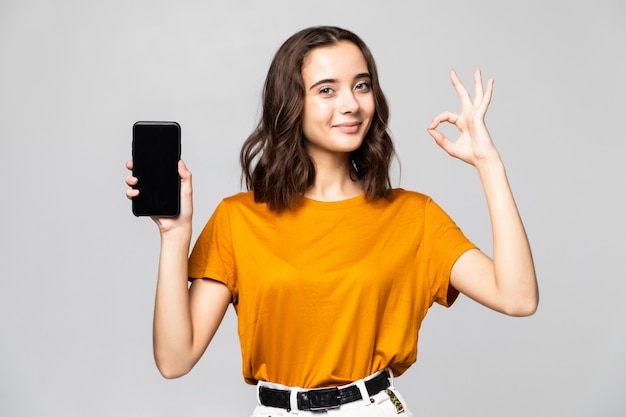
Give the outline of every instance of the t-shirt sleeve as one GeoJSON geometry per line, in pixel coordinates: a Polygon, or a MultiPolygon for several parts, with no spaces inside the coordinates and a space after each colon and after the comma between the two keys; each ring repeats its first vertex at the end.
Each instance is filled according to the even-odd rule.
{"type": "Polygon", "coordinates": [[[431,295],[434,302],[447,307],[452,305],[460,293],[450,285],[450,275],[453,265],[463,253],[477,247],[463,234],[460,229],[444,210],[430,198],[426,204],[425,211],[424,238],[426,263],[428,268],[427,275],[430,279],[431,295]]]}
{"type": "Polygon", "coordinates": [[[233,300],[236,300],[237,293],[236,274],[232,241],[232,231],[230,218],[227,203],[223,200],[218,206],[199,236],[195,244],[188,262],[188,273],[190,279],[207,278],[220,282],[226,285],[233,295],[233,300]]]}

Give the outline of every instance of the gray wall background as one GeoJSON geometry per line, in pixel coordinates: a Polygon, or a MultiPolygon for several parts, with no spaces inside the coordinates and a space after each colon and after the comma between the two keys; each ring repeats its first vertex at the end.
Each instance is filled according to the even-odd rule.
{"type": "Polygon", "coordinates": [[[343,1],[144,1],[0,0],[0,177],[3,181],[0,216],[0,416],[248,416],[255,404],[254,389],[242,382],[235,316],[232,308],[204,357],[190,374],[173,382],[162,379],[154,366],[151,348],[151,321],[159,241],[153,222],[133,217],[124,193],[125,162],[130,156],[132,122],[143,119],[177,120],[183,127],[183,157],[194,174],[196,236],[221,198],[239,191],[238,150],[259,115],[259,94],[271,57],[282,41],[305,25],[336,24],[358,32],[374,51],[392,112],[391,126],[400,158],[394,170],[395,185],[430,193],[486,252],[491,252],[489,223],[480,185],[472,168],[443,154],[424,130],[435,113],[460,106],[446,74],[453,67],[469,85],[474,67],[497,80],[488,124],[503,158],[532,243],[541,290],[541,307],[532,318],[516,319],[498,315],[462,297],[451,310],[433,307],[422,328],[418,363],[396,381],[418,416],[622,416],[626,413],[625,300],[624,150],[626,5],[622,0],[577,1],[343,1]]]}

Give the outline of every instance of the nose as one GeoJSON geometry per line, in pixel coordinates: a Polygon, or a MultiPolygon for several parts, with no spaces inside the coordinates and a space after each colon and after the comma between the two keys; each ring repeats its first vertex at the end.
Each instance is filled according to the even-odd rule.
{"type": "Polygon", "coordinates": [[[339,110],[342,114],[353,113],[357,112],[360,106],[357,98],[352,90],[343,92],[340,97],[339,110]]]}

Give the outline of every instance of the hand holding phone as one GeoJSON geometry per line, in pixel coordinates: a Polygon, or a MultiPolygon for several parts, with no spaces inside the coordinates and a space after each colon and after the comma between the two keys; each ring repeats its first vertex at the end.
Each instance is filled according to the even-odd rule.
{"type": "Polygon", "coordinates": [[[175,217],[179,215],[180,209],[180,177],[178,171],[178,164],[181,154],[181,132],[180,125],[176,122],[162,122],[140,121],[133,125],[132,157],[133,161],[132,167],[133,175],[138,181],[132,186],[139,191],[138,195],[132,198],[132,211],[135,216],[175,217]]]}

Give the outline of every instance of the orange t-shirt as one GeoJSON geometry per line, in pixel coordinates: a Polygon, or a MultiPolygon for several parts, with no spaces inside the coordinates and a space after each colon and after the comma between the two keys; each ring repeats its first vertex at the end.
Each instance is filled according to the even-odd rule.
{"type": "Polygon", "coordinates": [[[240,193],[222,201],[200,235],[189,260],[189,278],[209,278],[224,283],[233,294],[233,303],[237,312],[243,374],[246,382],[254,384],[259,380],[306,388],[347,384],[389,366],[396,376],[401,374],[416,360],[418,331],[429,307],[435,302],[448,307],[459,293],[448,284],[451,268],[461,254],[474,246],[441,208],[425,195],[396,188],[390,201],[382,198],[369,203],[363,196],[336,202],[320,202],[300,197],[296,209],[275,213],[263,203],[255,203],[252,192],[240,193]]]}

